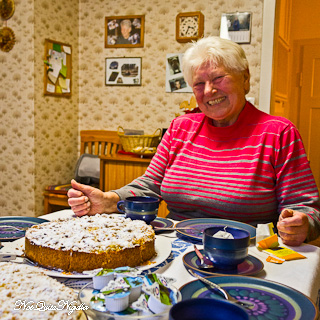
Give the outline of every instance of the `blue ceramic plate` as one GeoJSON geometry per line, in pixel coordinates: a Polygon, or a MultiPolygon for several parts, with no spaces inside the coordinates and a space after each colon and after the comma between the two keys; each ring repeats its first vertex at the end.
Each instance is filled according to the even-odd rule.
{"type": "MultiPolygon", "coordinates": [[[[212,276],[205,278],[219,285],[226,290],[233,296],[239,300],[251,301],[255,306],[251,309],[247,310],[251,320],[267,319],[280,320],[292,320],[294,319],[313,320],[317,319],[318,313],[316,306],[307,296],[291,288],[278,283],[257,278],[244,276],[212,276]]],[[[220,295],[215,293],[199,280],[195,280],[186,284],[180,288],[182,296],[182,300],[193,298],[210,298],[223,299],[220,295]]]]}
{"type": "Polygon", "coordinates": [[[171,220],[159,217],[158,216],[155,220],[150,223],[153,227],[158,228],[170,228],[172,227],[174,223],[171,220]]]}
{"type": "MultiPolygon", "coordinates": [[[[264,267],[263,262],[257,258],[251,255],[248,255],[244,262],[238,265],[236,269],[227,270],[214,268],[210,269],[198,269],[199,263],[199,259],[194,251],[188,253],[183,256],[183,263],[187,270],[190,269],[203,276],[220,275],[254,275],[260,272],[264,267]]],[[[204,250],[199,251],[204,255],[204,250]]]]}
{"type": "Polygon", "coordinates": [[[189,227],[191,229],[177,230],[177,232],[187,237],[198,240],[202,241],[204,229],[214,226],[220,225],[224,226],[233,227],[246,230],[250,233],[251,240],[256,237],[256,228],[248,224],[236,221],[230,220],[211,218],[199,218],[195,219],[189,219],[180,221],[176,224],[176,228],[189,227]]]}
{"type": "Polygon", "coordinates": [[[25,236],[25,231],[14,230],[12,229],[1,227],[3,225],[23,228],[27,228],[44,222],[48,222],[48,220],[40,218],[33,217],[13,216],[7,216],[5,217],[0,217],[0,241],[6,242],[7,241],[12,241],[16,240],[25,236]]]}

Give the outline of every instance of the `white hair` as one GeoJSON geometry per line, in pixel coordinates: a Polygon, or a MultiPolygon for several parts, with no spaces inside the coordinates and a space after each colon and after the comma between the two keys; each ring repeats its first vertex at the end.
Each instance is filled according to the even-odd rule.
{"type": "Polygon", "coordinates": [[[220,37],[211,36],[209,37],[200,39],[196,42],[192,42],[184,54],[182,61],[182,69],[184,77],[187,83],[192,87],[192,78],[194,70],[207,63],[217,66],[223,66],[227,70],[231,72],[243,72],[250,69],[249,68],[248,62],[244,51],[240,45],[230,40],[220,38],[220,37]]]}
{"type": "Polygon", "coordinates": [[[131,28],[132,24],[130,20],[128,19],[124,19],[126,20],[122,20],[120,23],[120,26],[126,26],[127,28],[131,28]]]}

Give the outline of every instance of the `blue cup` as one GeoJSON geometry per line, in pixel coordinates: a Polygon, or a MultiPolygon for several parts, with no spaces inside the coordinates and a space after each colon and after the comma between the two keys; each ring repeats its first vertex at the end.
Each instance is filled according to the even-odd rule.
{"type": "Polygon", "coordinates": [[[117,208],[119,212],[124,213],[126,218],[129,218],[133,220],[142,220],[149,224],[157,217],[159,206],[160,201],[158,198],[146,196],[135,196],[131,197],[128,197],[124,200],[120,200],[117,204],[117,208]]]}
{"type": "Polygon", "coordinates": [[[234,320],[249,320],[249,316],[245,309],[238,305],[229,301],[220,299],[200,298],[194,298],[192,299],[184,300],[172,306],[169,313],[169,320],[227,320],[225,319],[234,320]]]}
{"type": "Polygon", "coordinates": [[[234,269],[247,258],[248,254],[248,249],[250,245],[250,233],[245,230],[232,227],[219,226],[216,226],[205,229],[203,235],[203,242],[205,254],[207,257],[213,264],[216,268],[225,269],[234,269]],[[234,239],[217,238],[213,236],[219,231],[225,231],[233,235],[234,239]]]}

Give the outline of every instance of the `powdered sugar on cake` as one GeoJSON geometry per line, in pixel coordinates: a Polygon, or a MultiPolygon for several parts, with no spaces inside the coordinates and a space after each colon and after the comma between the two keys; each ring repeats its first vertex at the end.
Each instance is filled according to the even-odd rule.
{"type": "Polygon", "coordinates": [[[145,224],[145,222],[140,220],[133,220],[122,217],[117,217],[104,214],[98,214],[94,216],[86,216],[68,219],[61,219],[34,226],[26,231],[26,237],[36,245],[48,247],[53,249],[79,251],[84,252],[100,252],[112,249],[116,250],[126,248],[132,248],[144,241],[150,240],[154,238],[154,232],[151,226],[145,224]]]}
{"type": "Polygon", "coordinates": [[[65,320],[75,320],[81,318],[78,311],[70,312],[70,306],[76,306],[78,303],[76,294],[73,290],[58,282],[58,281],[47,276],[37,269],[31,266],[16,264],[8,262],[2,262],[0,265],[0,318],[3,320],[50,320],[54,319],[65,320]],[[60,310],[52,310],[55,309],[60,307],[60,310]],[[45,311],[46,308],[50,308],[50,310],[45,311]]]}

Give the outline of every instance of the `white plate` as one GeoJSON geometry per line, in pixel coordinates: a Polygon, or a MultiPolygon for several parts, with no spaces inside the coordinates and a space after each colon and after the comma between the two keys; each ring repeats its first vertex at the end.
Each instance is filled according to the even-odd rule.
{"type": "MultiPolygon", "coordinates": [[[[160,264],[167,259],[171,252],[172,247],[170,238],[160,237],[156,237],[155,242],[155,246],[156,256],[151,259],[149,264],[137,267],[139,270],[144,271],[155,267],[160,264]]],[[[19,254],[19,255],[23,254],[25,239],[26,238],[22,238],[14,242],[6,243],[5,247],[0,250],[1,254],[2,252],[14,254],[19,254]]],[[[76,274],[70,273],[70,274],[58,271],[50,270],[45,268],[39,267],[35,267],[44,271],[48,276],[68,278],[91,278],[87,275],[82,273],[74,273],[76,274]]],[[[21,258],[17,258],[17,261],[21,261],[21,258]]]]}

